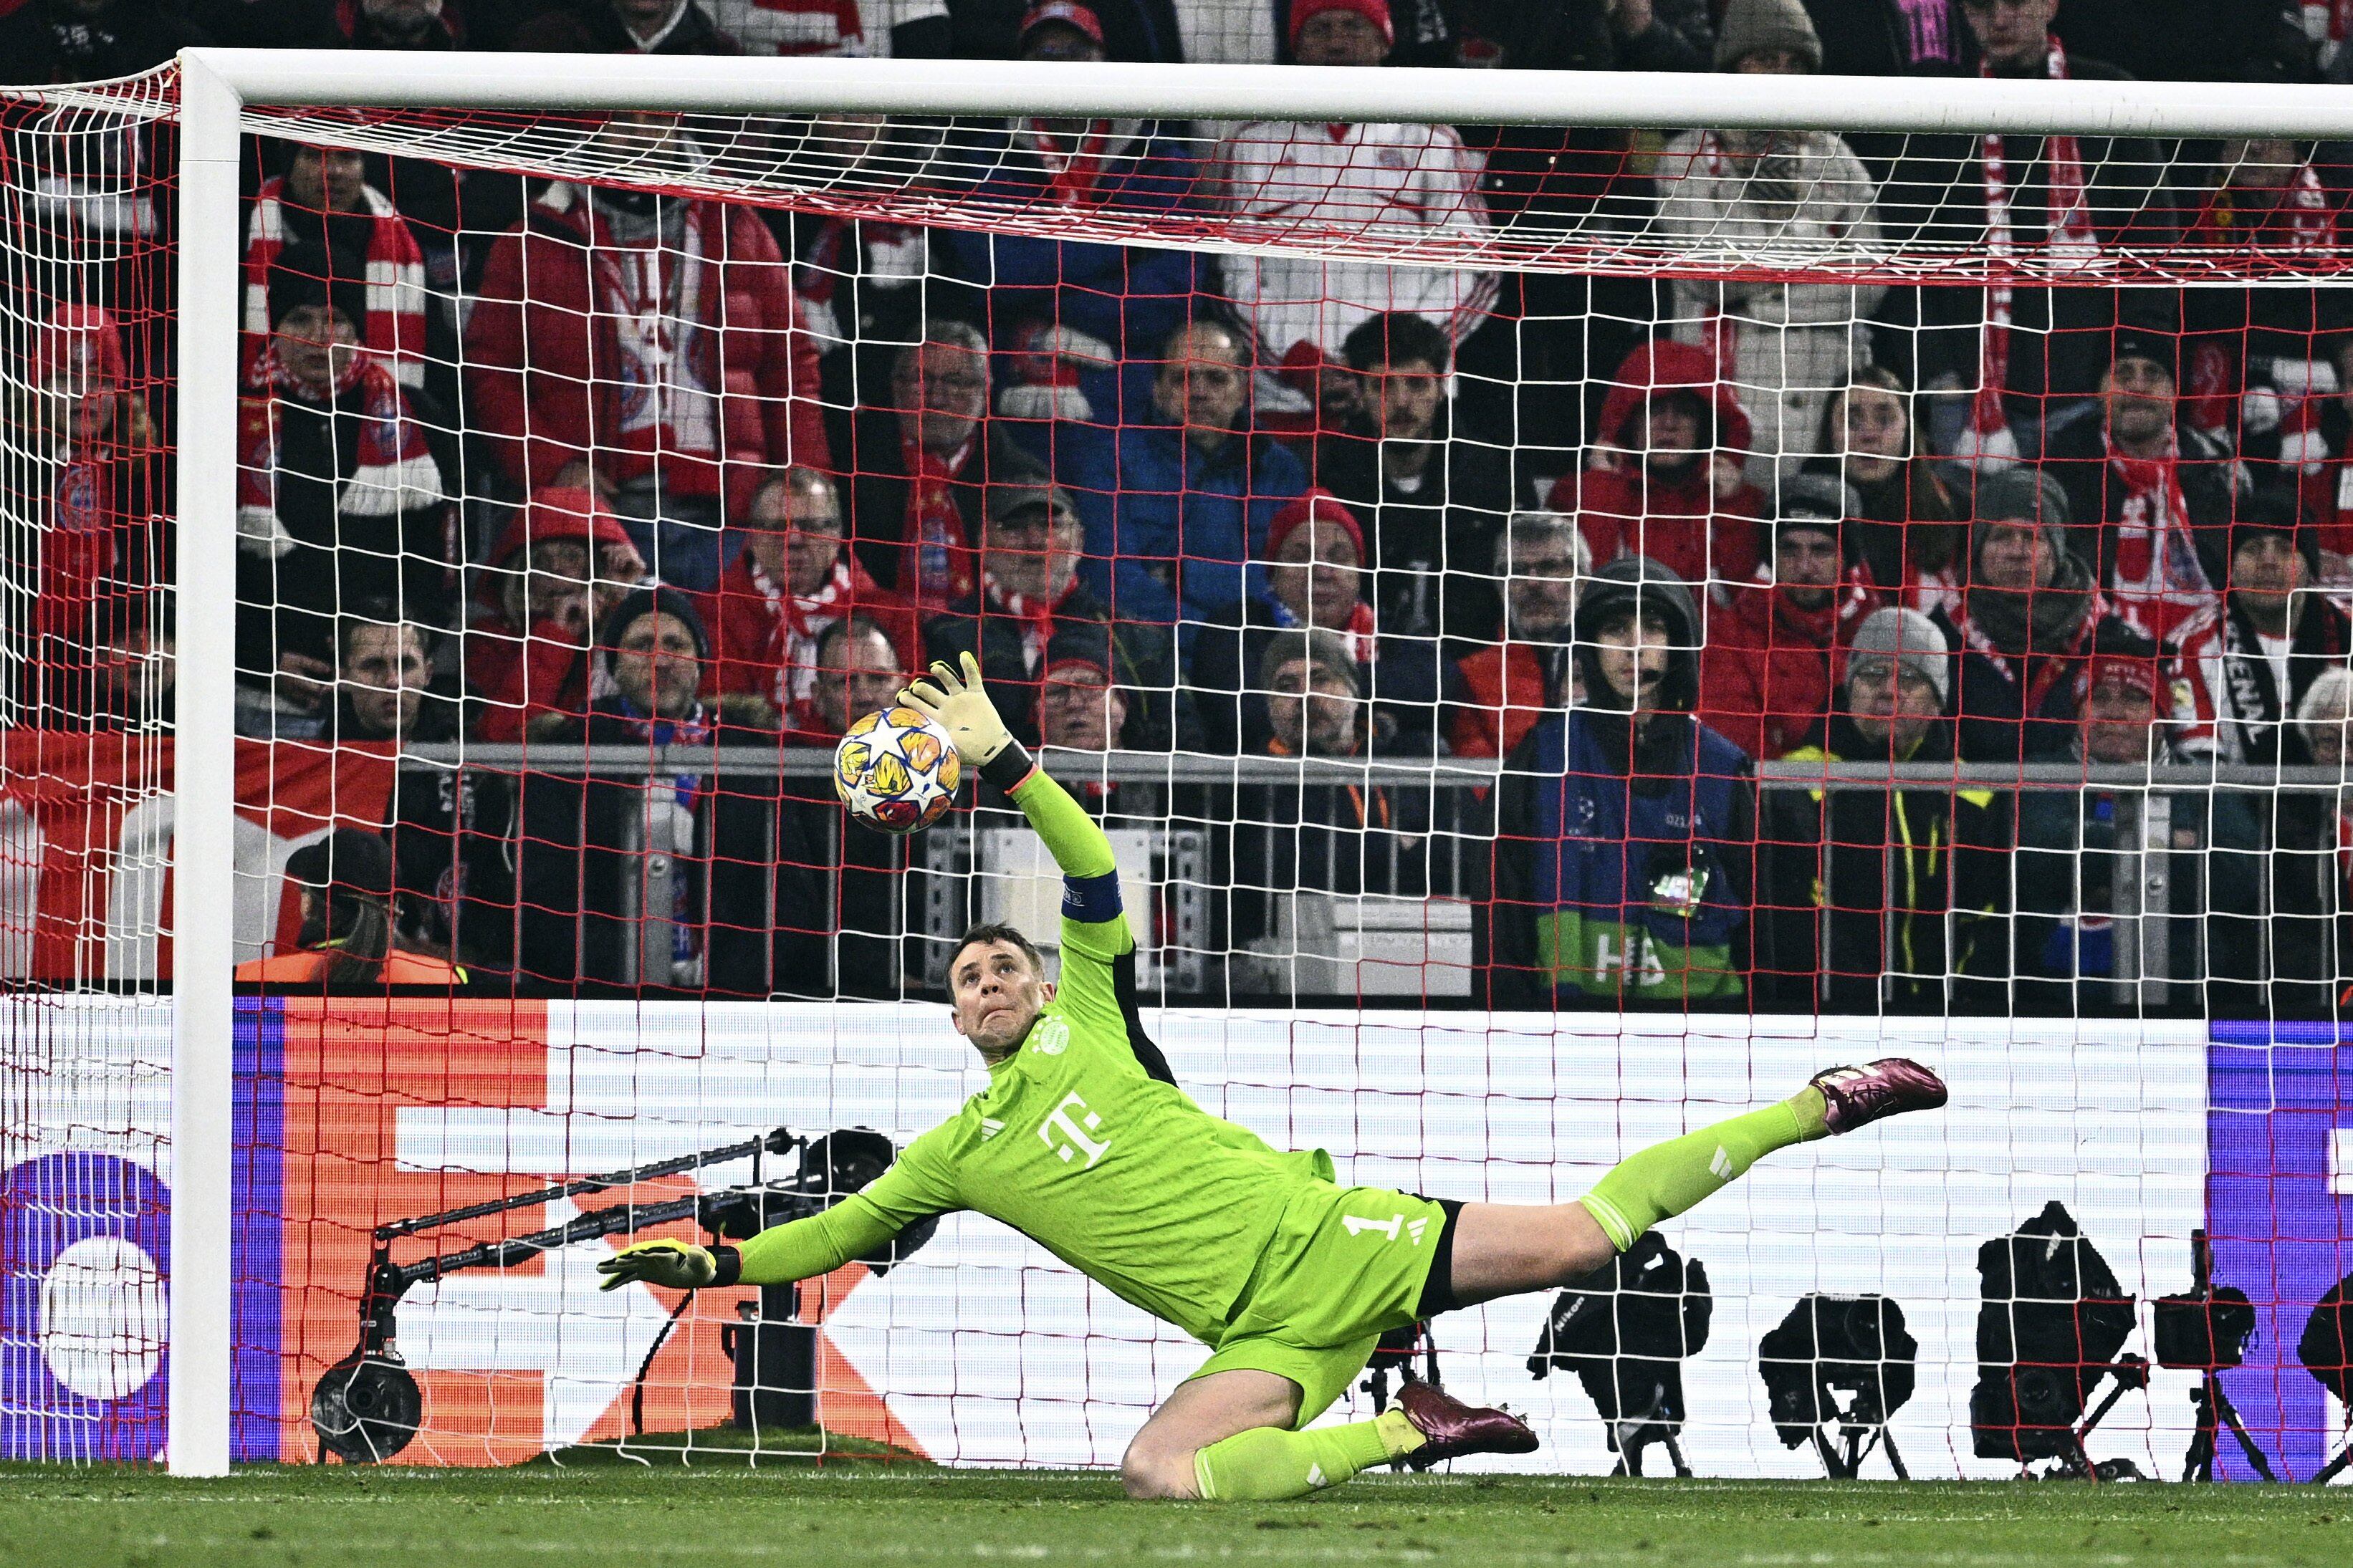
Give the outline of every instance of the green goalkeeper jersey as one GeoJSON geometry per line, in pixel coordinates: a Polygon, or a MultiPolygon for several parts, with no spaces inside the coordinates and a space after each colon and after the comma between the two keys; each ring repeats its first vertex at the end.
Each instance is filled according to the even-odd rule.
{"type": "Polygon", "coordinates": [[[882,1177],[823,1214],[763,1232],[742,1247],[743,1280],[761,1285],[807,1278],[872,1251],[920,1217],[973,1209],[1009,1225],[1130,1303],[1214,1345],[1292,1195],[1334,1171],[1324,1152],[1279,1152],[1248,1130],[1207,1113],[1176,1086],[1162,1055],[1142,1030],[1134,993],[1134,940],[1121,907],[1108,839],[1061,787],[1038,769],[1011,792],[1066,874],[1060,986],[1017,1050],[990,1068],[990,1083],[955,1116],[913,1142],[882,1177]]]}

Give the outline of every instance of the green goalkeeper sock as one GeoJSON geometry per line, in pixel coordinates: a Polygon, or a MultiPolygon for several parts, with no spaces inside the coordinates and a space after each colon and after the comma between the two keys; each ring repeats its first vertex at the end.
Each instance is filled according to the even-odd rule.
{"type": "Polygon", "coordinates": [[[1792,1144],[1828,1136],[1822,1092],[1810,1086],[1788,1101],[1755,1110],[1636,1152],[1615,1167],[1579,1200],[1621,1254],[1643,1234],[1664,1220],[1681,1215],[1746,1173],[1759,1157],[1792,1144]]]}
{"type": "Polygon", "coordinates": [[[1288,1500],[1346,1481],[1362,1470],[1400,1457],[1427,1441],[1399,1410],[1392,1409],[1367,1422],[1302,1431],[1269,1426],[1244,1431],[1197,1451],[1193,1463],[1201,1499],[1223,1501],[1288,1500]]]}

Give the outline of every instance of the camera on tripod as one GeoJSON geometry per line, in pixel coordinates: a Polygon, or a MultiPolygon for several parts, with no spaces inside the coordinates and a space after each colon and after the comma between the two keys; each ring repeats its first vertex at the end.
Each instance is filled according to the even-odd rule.
{"type": "MultiPolygon", "coordinates": [[[[2310,1314],[2297,1344],[2298,1361],[2342,1405],[2353,1411],[2353,1275],[2347,1275],[2324,1294],[2310,1314]]],[[[2314,1484],[2327,1484],[2353,1464],[2353,1441],[2328,1461],[2312,1479],[2314,1484]]]]}
{"type": "MultiPolygon", "coordinates": [[[[523,1265],[555,1248],[692,1218],[713,1241],[745,1239],[770,1226],[818,1213],[879,1177],[895,1155],[888,1137],[866,1129],[839,1130],[810,1140],[780,1127],[756,1139],[376,1227],[361,1307],[360,1340],[354,1350],[322,1373],[312,1391],[310,1415],[322,1452],[353,1463],[385,1462],[405,1449],[423,1423],[420,1386],[397,1351],[396,1309],[408,1288],[465,1269],[523,1265]],[[390,1258],[394,1243],[442,1226],[746,1159],[752,1162],[751,1184],[649,1205],[628,1204],[581,1213],[563,1225],[397,1265],[390,1258]],[[790,1175],[763,1181],[764,1157],[789,1154],[799,1157],[790,1175]]],[[[762,1287],[760,1314],[746,1324],[723,1326],[734,1370],[737,1424],[776,1414],[760,1397],[772,1388],[802,1394],[803,1408],[813,1409],[815,1327],[798,1323],[795,1287],[762,1287]]],[[[935,1218],[911,1226],[863,1262],[879,1275],[925,1244],[936,1227],[935,1218]]],[[[632,1384],[632,1428],[641,1431],[643,1384],[656,1355],[692,1297],[681,1300],[645,1354],[632,1384]]],[[[809,1426],[814,1416],[766,1424],[809,1426]]]]}
{"type": "Polygon", "coordinates": [[[2083,1441],[2126,1392],[2147,1386],[2147,1363],[2141,1357],[2118,1353],[2137,1325],[2134,1300],[2062,1203],[2053,1200],[2010,1235],[1983,1242],[1978,1255],[1982,1293],[1977,1328],[1979,1374],[1969,1401],[1974,1451],[1980,1458],[2010,1459],[2021,1465],[2057,1459],[2056,1474],[2120,1479],[2138,1477],[2128,1460],[2094,1466],[2083,1441]],[[2112,1378],[2113,1385],[2100,1405],[2085,1415],[2092,1392],[2112,1378]]]}
{"type": "Polygon", "coordinates": [[[2164,1368],[2199,1372],[2202,1381],[2190,1395],[2200,1422],[2185,1458],[2183,1480],[2212,1481],[2220,1430],[2227,1426],[2253,1469],[2267,1482],[2275,1479],[2268,1458],[2253,1440],[2222,1387],[2220,1373],[2243,1363],[2245,1349],[2257,1326],[2256,1311],[2242,1289],[2212,1284],[2211,1253],[2206,1231],[2192,1231],[2193,1289],[2188,1292],[2159,1298],[2153,1305],[2152,1344],[2158,1364],[2164,1368]]]}
{"type": "Polygon", "coordinates": [[[1873,1448],[1883,1447],[1898,1479],[1910,1478],[1886,1423],[1911,1397],[1915,1386],[1918,1343],[1907,1331],[1901,1305],[1883,1296],[1812,1293],[1801,1298],[1783,1321],[1759,1342],[1759,1371],[1768,1391],[1768,1408],[1777,1434],[1788,1449],[1810,1440],[1831,1479],[1854,1479],[1873,1448]]]}
{"type": "Polygon", "coordinates": [[[1681,1363],[1705,1347],[1714,1304],[1704,1268],[1697,1259],[1685,1260],[1653,1231],[1609,1264],[1570,1283],[1557,1297],[1528,1368],[1533,1377],[1544,1380],[1555,1367],[1574,1373],[1606,1425],[1609,1447],[1621,1456],[1614,1474],[1641,1476],[1643,1450],[1653,1442],[1665,1447],[1677,1476],[1692,1475],[1676,1438],[1685,1416],[1681,1363]]]}

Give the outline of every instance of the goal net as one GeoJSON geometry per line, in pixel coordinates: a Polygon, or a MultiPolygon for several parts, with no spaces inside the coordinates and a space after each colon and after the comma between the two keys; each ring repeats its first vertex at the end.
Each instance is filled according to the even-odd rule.
{"type": "MultiPolygon", "coordinates": [[[[1104,824],[1117,857],[1147,1025],[1188,1094],[1280,1147],[1329,1150],[1342,1181],[1482,1202],[1567,1202],[1632,1150],[1788,1092],[1833,1062],[1918,1055],[1956,1088],[1940,1121],[1781,1155],[1600,1277],[1442,1319],[1383,1350],[1335,1409],[1363,1415],[1406,1375],[1533,1413],[1541,1469],[1952,1476],[2195,1464],[2228,1394],[2218,1473],[2311,1476],[2343,1442],[2348,1118],[2337,1026],[2353,572],[2341,126],[2318,98],[2157,89],[1597,77],[1588,98],[1517,73],[1208,71],[866,61],[551,66],[541,108],[464,58],[390,81],[323,58],[207,55],[127,84],[4,93],[8,539],[0,581],[0,961],[10,982],[0,1139],[0,1458],[138,1460],[511,1463],[552,1451],[1103,1466],[1204,1352],[1002,1226],[961,1213],[800,1289],[598,1292],[596,1264],[634,1237],[734,1237],[838,1201],[986,1081],[944,1008],[940,970],[968,925],[1008,921],[1056,954],[1060,876],[1002,795],[969,785],[944,823],[902,838],[849,823],[831,784],[835,739],[932,659],[976,655],[1011,727],[1104,824]]],[[[1093,1160],[1115,1129],[1010,1129],[1093,1160]]]]}

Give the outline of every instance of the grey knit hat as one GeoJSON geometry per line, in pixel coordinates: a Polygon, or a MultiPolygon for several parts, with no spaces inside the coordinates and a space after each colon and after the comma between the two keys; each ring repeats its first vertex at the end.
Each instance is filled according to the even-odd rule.
{"type": "Polygon", "coordinates": [[[2071,520],[2066,493],[2055,479],[2039,468],[2014,466],[1979,476],[1977,481],[1974,516],[1982,521],[2031,521],[2046,526],[2066,527],[2071,520]]]}
{"type": "Polygon", "coordinates": [[[1715,71],[1731,71],[1746,56],[1768,49],[1785,49],[1805,60],[1809,71],[1820,71],[1824,59],[1820,38],[1801,0],[1729,0],[1718,29],[1713,63],[1715,71]]]}
{"type": "Polygon", "coordinates": [[[1928,616],[1914,609],[1890,606],[1880,609],[1865,618],[1856,631],[1849,650],[1850,672],[1855,660],[1869,658],[1892,658],[1901,668],[1919,674],[1932,685],[1941,703],[1949,700],[1950,648],[1943,630],[1928,616]]]}

